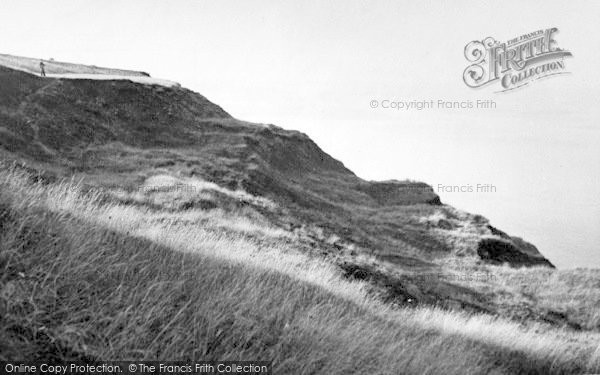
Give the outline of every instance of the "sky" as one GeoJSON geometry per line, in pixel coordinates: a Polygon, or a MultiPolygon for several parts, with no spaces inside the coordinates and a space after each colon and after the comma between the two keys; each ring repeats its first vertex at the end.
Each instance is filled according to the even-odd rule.
{"type": "Polygon", "coordinates": [[[236,118],[304,131],[324,149],[361,177],[369,180],[410,179],[430,183],[446,204],[487,217],[495,227],[532,242],[559,268],[600,267],[600,49],[600,2],[596,1],[363,1],[350,0],[338,1],[151,1],[51,1],[3,0],[0,12],[0,53],[146,71],[156,77],[174,80],[216,102],[236,118]],[[565,60],[567,74],[537,81],[521,89],[498,94],[499,86],[473,89],[463,84],[463,71],[469,64],[464,55],[465,44],[491,36],[501,42],[551,26],[560,29],[555,38],[559,47],[572,51],[573,57],[565,60]],[[497,108],[402,110],[382,108],[384,100],[392,102],[420,100],[464,101],[493,100],[497,108]],[[471,186],[494,185],[492,192],[448,192],[446,186],[471,186]]]}

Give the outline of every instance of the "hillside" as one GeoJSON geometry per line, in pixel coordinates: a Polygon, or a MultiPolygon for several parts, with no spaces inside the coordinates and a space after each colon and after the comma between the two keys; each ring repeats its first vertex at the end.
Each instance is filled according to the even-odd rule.
{"type": "Polygon", "coordinates": [[[56,344],[49,357],[94,360],[105,358],[190,358],[257,357],[276,360],[281,372],[343,373],[354,365],[348,361],[334,372],[334,361],[318,355],[325,351],[332,358],[355,358],[366,368],[369,358],[380,358],[371,370],[387,363],[390,372],[407,369],[407,373],[470,373],[490,372],[565,373],[598,367],[597,335],[600,325],[598,290],[600,275],[591,272],[576,284],[577,273],[558,271],[530,244],[493,227],[487,219],[445,205],[427,184],[410,181],[365,181],[318,147],[307,135],[275,126],[242,122],[199,94],[182,87],[135,82],[128,80],[43,77],[0,65],[0,215],[2,286],[1,309],[5,309],[0,359],[27,352],[36,357],[48,339],[56,344]],[[66,325],[78,333],[76,338],[52,317],[35,315],[26,302],[27,293],[42,287],[38,306],[60,306],[73,315],[66,325]],[[144,313],[162,298],[159,317],[144,324],[144,313]],[[165,285],[147,300],[134,299],[136,294],[152,285],[165,285]],[[88,295],[99,295],[110,307],[103,311],[88,295]],[[328,352],[338,345],[356,342],[345,352],[328,352]],[[211,301],[222,301],[221,310],[210,310],[211,301]],[[400,354],[421,358],[412,362],[397,358],[400,354]],[[98,277],[95,267],[115,271],[98,277]],[[136,306],[136,312],[124,314],[126,305],[136,306]],[[114,288],[126,288],[127,294],[114,295],[114,288]],[[302,362],[299,353],[309,353],[310,362],[302,362]],[[125,279],[132,266],[137,279],[125,279]],[[82,272],[69,274],[65,263],[82,272]],[[113,342],[105,348],[98,336],[113,342]],[[52,286],[44,283],[49,279],[60,280],[52,286]],[[201,289],[199,285],[215,285],[215,289],[201,289]]]}
{"type": "MultiPolygon", "coordinates": [[[[185,89],[135,84],[125,81],[102,82],[91,80],[45,79],[0,67],[0,78],[3,84],[0,94],[3,138],[2,145],[4,149],[37,162],[47,162],[68,172],[76,170],[92,177],[110,174],[148,173],[157,168],[187,176],[196,176],[230,188],[241,188],[253,194],[271,198],[293,211],[294,221],[281,224],[300,225],[310,222],[341,238],[339,242],[347,242],[376,251],[390,252],[392,248],[400,248],[399,254],[416,253],[425,256],[456,251],[438,232],[468,225],[477,237],[472,239],[479,247],[459,250],[493,261],[527,265],[550,264],[532,246],[489,228],[484,218],[471,218],[466,222],[449,217],[437,218],[437,222],[404,222],[407,211],[416,206],[425,211],[448,213],[433,190],[425,184],[399,181],[377,182],[364,181],[324,152],[304,134],[268,125],[251,124],[234,119],[223,110],[200,95],[185,89]],[[120,153],[120,158],[113,158],[116,151],[120,153]]],[[[128,178],[123,187],[130,188],[144,181],[128,178]]]]}
{"type": "MultiPolygon", "coordinates": [[[[379,374],[483,374],[562,374],[599,371],[598,333],[578,333],[541,324],[524,326],[487,315],[470,315],[433,309],[404,309],[383,303],[365,293],[369,286],[364,282],[349,282],[329,263],[303,254],[294,235],[257,220],[250,220],[240,211],[193,209],[184,211],[168,209],[175,199],[167,192],[147,192],[138,197],[154,203],[152,207],[112,202],[98,190],[85,192],[72,183],[49,184],[15,166],[1,165],[0,171],[0,313],[0,360],[76,361],[99,364],[107,360],[272,360],[275,374],[317,373],[330,374],[366,373],[379,374]]],[[[249,202],[251,197],[206,184],[198,191],[204,196],[216,192],[249,202]]],[[[253,200],[264,205],[267,201],[253,200]]]]}

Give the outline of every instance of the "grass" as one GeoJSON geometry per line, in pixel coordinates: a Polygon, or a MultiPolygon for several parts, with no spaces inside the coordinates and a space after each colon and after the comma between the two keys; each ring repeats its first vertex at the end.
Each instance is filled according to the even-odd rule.
{"type": "Polygon", "coordinates": [[[288,236],[281,236],[277,229],[243,231],[236,224],[223,231],[228,219],[235,223],[235,213],[220,212],[216,221],[202,210],[193,208],[184,212],[165,211],[107,200],[101,192],[84,193],[72,182],[43,185],[15,168],[3,166],[0,174],[0,360],[28,358],[63,360],[78,359],[87,361],[129,359],[194,360],[256,359],[273,360],[275,373],[323,373],[438,374],[525,373],[556,374],[600,371],[599,335],[592,333],[580,333],[538,325],[525,326],[484,315],[469,315],[430,309],[394,309],[367,296],[364,283],[347,281],[333,265],[299,253],[288,236]]]}
{"type": "Polygon", "coordinates": [[[576,269],[556,270],[545,267],[515,268],[507,266],[494,266],[482,264],[476,264],[463,261],[460,265],[452,264],[447,264],[447,269],[452,269],[457,281],[470,288],[491,295],[498,305],[511,306],[524,306],[532,309],[548,311],[566,320],[573,325],[585,330],[600,331],[600,270],[594,269],[576,269]],[[466,277],[473,274],[487,275],[479,279],[466,277]]]}
{"type": "MultiPolygon", "coordinates": [[[[119,69],[105,68],[62,62],[51,60],[44,60],[46,73],[82,73],[105,74],[135,76],[144,76],[144,73],[140,72],[123,70],[119,69]]],[[[18,56],[14,56],[5,54],[0,54],[0,64],[16,69],[26,71],[35,74],[40,74],[40,68],[39,64],[41,60],[39,59],[18,56]]]]}

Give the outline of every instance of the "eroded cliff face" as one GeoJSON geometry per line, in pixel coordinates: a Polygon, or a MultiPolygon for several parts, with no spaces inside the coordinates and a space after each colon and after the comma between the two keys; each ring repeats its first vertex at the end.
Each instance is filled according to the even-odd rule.
{"type": "Polygon", "coordinates": [[[350,246],[377,254],[393,254],[429,257],[456,254],[477,256],[486,261],[497,263],[505,262],[516,265],[551,265],[531,244],[486,227],[488,222],[456,217],[451,208],[442,204],[432,188],[423,183],[406,181],[370,182],[360,178],[321,149],[306,134],[282,129],[272,125],[253,124],[237,120],[201,95],[182,88],[147,85],[126,81],[106,81],[41,78],[0,66],[0,155],[5,159],[20,159],[57,176],[85,175],[86,180],[96,184],[117,183],[126,188],[140,183],[143,177],[159,172],[199,178],[233,189],[243,189],[252,194],[266,197],[278,203],[282,210],[266,213],[275,224],[288,227],[317,226],[327,236],[336,236],[339,249],[344,249],[350,246]],[[461,236],[465,230],[470,236],[461,236]]]}
{"type": "Polygon", "coordinates": [[[424,183],[404,181],[383,181],[381,182],[369,182],[359,187],[373,198],[379,205],[401,205],[414,204],[415,202],[436,205],[442,205],[439,197],[430,186],[424,183]]]}

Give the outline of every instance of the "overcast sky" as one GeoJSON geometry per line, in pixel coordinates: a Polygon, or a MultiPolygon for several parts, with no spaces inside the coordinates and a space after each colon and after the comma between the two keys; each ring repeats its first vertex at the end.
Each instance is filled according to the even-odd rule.
{"type": "Polygon", "coordinates": [[[0,53],[12,54],[147,71],[155,77],[171,79],[208,97],[237,118],[300,130],[311,136],[321,147],[365,179],[419,179],[434,186],[494,184],[496,193],[440,193],[444,202],[488,217],[497,227],[531,241],[558,267],[600,266],[600,59],[600,1],[517,1],[487,2],[459,1],[161,1],[3,1],[0,13],[0,53]],[[502,42],[533,31],[553,27],[560,29],[556,37],[559,47],[572,51],[574,57],[564,61],[570,74],[541,80],[513,92],[495,93],[499,87],[474,90],[463,84],[462,73],[468,64],[463,54],[465,44],[491,36],[502,42]],[[370,101],[393,100],[495,100],[497,109],[399,111],[370,107],[370,101]]]}

